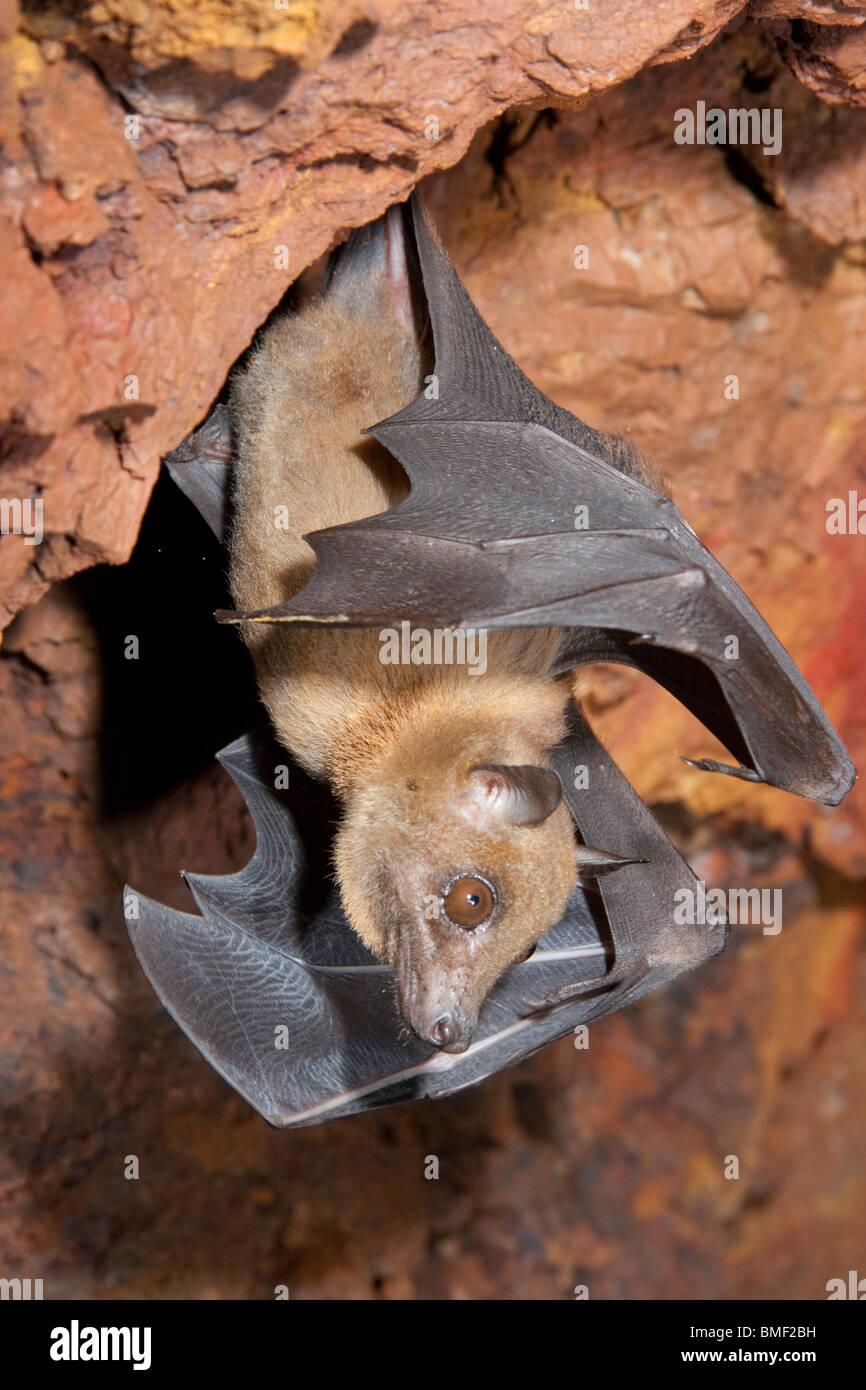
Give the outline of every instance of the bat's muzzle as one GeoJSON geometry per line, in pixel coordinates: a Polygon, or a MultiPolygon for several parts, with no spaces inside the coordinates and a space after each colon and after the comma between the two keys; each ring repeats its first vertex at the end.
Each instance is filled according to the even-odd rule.
{"type": "Polygon", "coordinates": [[[469,1019],[461,1008],[454,1002],[444,1003],[440,1000],[427,1005],[408,1002],[400,990],[400,1007],[404,1020],[419,1039],[441,1051],[453,1054],[464,1053],[471,1044],[477,1025],[477,1019],[469,1019]]]}
{"type": "Polygon", "coordinates": [[[434,1022],[427,1037],[421,1039],[430,1042],[441,1051],[458,1054],[466,1051],[472,1040],[474,1028],[468,1026],[465,1020],[453,1013],[443,1015],[434,1022]]]}
{"type": "Polygon", "coordinates": [[[404,938],[399,944],[394,961],[399,1008],[405,1023],[420,1040],[444,1052],[461,1054],[470,1046],[477,1024],[477,1017],[469,1018],[452,985],[437,971],[433,980],[412,969],[411,950],[404,938]]]}

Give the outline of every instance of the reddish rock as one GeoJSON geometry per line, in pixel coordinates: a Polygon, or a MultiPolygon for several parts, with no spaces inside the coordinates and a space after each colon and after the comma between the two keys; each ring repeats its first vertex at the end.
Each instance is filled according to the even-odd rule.
{"type": "MultiPolygon", "coordinates": [[[[626,11],[510,1],[492,13],[467,3],[323,7],[279,36],[257,7],[148,5],[130,54],[121,49],[132,0],[105,3],[43,13],[2,55],[17,81],[3,185],[3,346],[4,496],[43,492],[46,541],[2,538],[8,613],[59,578],[133,547],[160,455],[203,416],[233,361],[294,276],[348,225],[365,221],[435,168],[423,192],[474,298],[504,344],[545,391],[595,425],[624,432],[663,464],[682,509],[786,642],[862,766],[865,755],[862,537],[827,533],[827,501],[866,486],[866,406],[861,363],[866,291],[853,137],[860,112],[822,103],[785,68],[820,90],[831,56],[857,107],[855,64],[836,32],[857,6],[765,3],[760,21],[705,42],[744,7],[673,3],[626,11]],[[673,111],[697,103],[785,106],[783,155],[674,144],[673,111]],[[517,113],[473,136],[478,125],[518,100],[558,109],[517,113]],[[119,93],[143,117],[138,142],[126,141],[119,93]],[[292,251],[289,271],[274,268],[278,244],[292,251]],[[440,119],[439,141],[423,136],[428,114],[440,119]]],[[[179,869],[226,873],[250,857],[253,833],[238,794],[211,758],[253,716],[235,634],[211,627],[224,565],[182,499],[160,482],[130,565],[57,584],[10,627],[0,665],[0,1105],[0,1266],[45,1280],[45,1298],[270,1298],[280,1282],[297,1298],[569,1298],[584,1283],[593,1298],[824,1298],[827,1281],[863,1260],[866,1015],[861,988],[865,809],[859,786],[838,811],[685,768],[675,756],[714,753],[711,739],[673,700],[628,670],[595,672],[586,702],[594,724],[708,883],[784,887],[784,927],[777,937],[740,927],[723,958],[591,1029],[588,1051],[566,1040],[462,1096],[287,1134],[270,1131],[207,1066],[162,1011],[131,955],[119,909],[122,882],[187,909],[179,869]],[[440,1180],[424,1180],[426,1155],[439,1156],[440,1180]],[[128,1154],[141,1160],[139,1181],[122,1176],[128,1154]],[[139,660],[123,656],[129,634],[140,637],[139,660]]]]}
{"type": "MultiPolygon", "coordinates": [[[[23,367],[36,356],[50,367],[21,382],[19,368],[0,363],[6,494],[42,492],[49,513],[49,559],[17,550],[0,568],[0,625],[45,590],[47,576],[68,574],[97,560],[122,561],[130,551],[161,457],[203,418],[234,361],[295,276],[350,227],[371,220],[428,172],[455,164],[481,124],[518,103],[574,106],[650,65],[670,65],[697,52],[749,9],[741,0],[669,0],[653,5],[575,7],[569,0],[509,0],[492,11],[466,0],[405,5],[388,0],[268,9],[240,0],[184,7],[165,0],[142,8],[138,0],[101,0],[72,9],[30,10],[0,57],[9,79],[0,114],[8,154],[0,186],[0,209],[37,257],[0,316],[0,338],[15,342],[22,322],[29,332],[23,367]],[[121,421],[107,444],[103,420],[109,410],[121,421]],[[274,253],[288,248],[289,269],[274,253]]],[[[772,0],[761,12],[801,78],[835,101],[861,100],[858,6],[825,8],[805,0],[772,0]]],[[[844,185],[860,168],[801,177],[796,157],[780,194],[799,217],[820,201],[819,233],[834,240],[861,234],[862,206],[844,185]]],[[[16,11],[7,4],[0,21],[11,33],[16,11]]]]}
{"type": "Polygon", "coordinates": [[[851,4],[848,25],[820,27],[820,23],[800,23],[795,32],[794,26],[786,26],[781,49],[796,75],[825,101],[863,108],[866,103],[866,32],[862,27],[862,6],[851,4]]]}

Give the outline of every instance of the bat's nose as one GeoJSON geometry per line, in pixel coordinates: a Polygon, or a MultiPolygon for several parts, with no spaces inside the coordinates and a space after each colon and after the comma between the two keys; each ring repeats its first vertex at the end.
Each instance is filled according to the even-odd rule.
{"type": "Polygon", "coordinates": [[[459,1053],[466,1050],[471,1040],[471,1031],[466,1027],[452,1014],[444,1014],[433,1023],[430,1029],[426,1040],[431,1042],[441,1050],[453,1053],[459,1053]]]}
{"type": "Polygon", "coordinates": [[[458,1031],[457,1026],[452,1016],[446,1015],[436,1021],[431,1028],[430,1039],[439,1047],[444,1048],[448,1046],[456,1039],[458,1031]]]}

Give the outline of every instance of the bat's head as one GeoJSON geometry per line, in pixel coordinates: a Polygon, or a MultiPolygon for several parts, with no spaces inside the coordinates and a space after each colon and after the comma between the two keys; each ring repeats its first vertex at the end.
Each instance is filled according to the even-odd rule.
{"type": "Polygon", "coordinates": [[[482,763],[470,754],[451,758],[446,747],[437,757],[417,751],[414,761],[389,766],[350,797],[336,845],[337,866],[346,914],[371,951],[393,965],[403,1019],[419,1037],[448,1052],[463,1052],[472,1040],[481,1007],[494,984],[508,967],[526,957],[544,934],[562,917],[578,876],[574,830],[557,775],[541,763],[482,763]]]}

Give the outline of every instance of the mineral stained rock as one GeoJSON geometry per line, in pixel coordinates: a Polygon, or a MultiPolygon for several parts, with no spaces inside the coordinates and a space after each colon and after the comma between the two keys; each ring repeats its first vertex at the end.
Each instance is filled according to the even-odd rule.
{"type": "Polygon", "coordinates": [[[737,928],[722,960],[604,1023],[461,1096],[289,1135],[269,1131],[203,1062],[158,1006],[129,951],[118,903],[123,880],[181,908],[190,904],[177,869],[225,873],[252,852],[249,817],[211,755],[256,717],[248,670],[235,635],[209,620],[222,598],[224,561],[185,501],[163,477],[151,493],[160,457],[203,417],[254,332],[296,276],[350,226],[366,222],[419,181],[466,284],[502,342],[545,392],[595,425],[622,432],[662,463],[678,504],[789,646],[861,766],[866,758],[863,537],[828,531],[828,501],[866,493],[866,407],[862,5],[777,3],[731,4],[379,4],[258,6],[103,3],[0,11],[9,86],[2,89],[2,287],[3,495],[44,497],[46,542],[1,538],[5,615],[31,604],[8,630],[0,670],[0,1105],[0,1266],[45,1281],[45,1297],[270,1298],[281,1283],[297,1298],[570,1298],[584,1284],[593,1298],[824,1298],[827,1280],[863,1265],[866,1160],[862,927],[866,811],[859,786],[837,811],[686,768],[675,758],[716,753],[705,732],[652,683],[613,669],[594,674],[587,708],[602,737],[709,884],[783,887],[783,931],[737,928]],[[698,104],[784,111],[783,151],[675,144],[674,112],[698,104]],[[439,1157],[439,1181],[424,1179],[429,1154],[439,1157]]]}
{"type": "MultiPolygon", "coordinates": [[[[15,6],[6,2],[0,17],[0,139],[0,252],[5,270],[0,298],[0,413],[4,495],[42,497],[47,535],[38,550],[6,537],[0,555],[0,627],[52,582],[97,561],[120,562],[128,557],[162,456],[199,422],[220,389],[231,365],[297,274],[350,227],[372,219],[429,172],[455,165],[481,126],[514,104],[577,105],[648,67],[674,64],[703,48],[752,8],[738,0],[662,0],[651,6],[602,0],[583,7],[566,0],[504,0],[492,8],[472,0],[349,0],[288,0],[273,7],[250,3],[98,0],[91,4],[26,6],[17,26],[15,6]]],[[[862,6],[775,0],[760,7],[761,21],[803,82],[831,101],[862,105],[862,6]]],[[[857,142],[843,170],[820,195],[826,207],[817,230],[834,241],[862,234],[863,204],[847,187],[863,180],[857,142]]],[[[812,169],[806,186],[785,166],[778,195],[797,217],[813,202],[822,171],[812,169]]]]}

